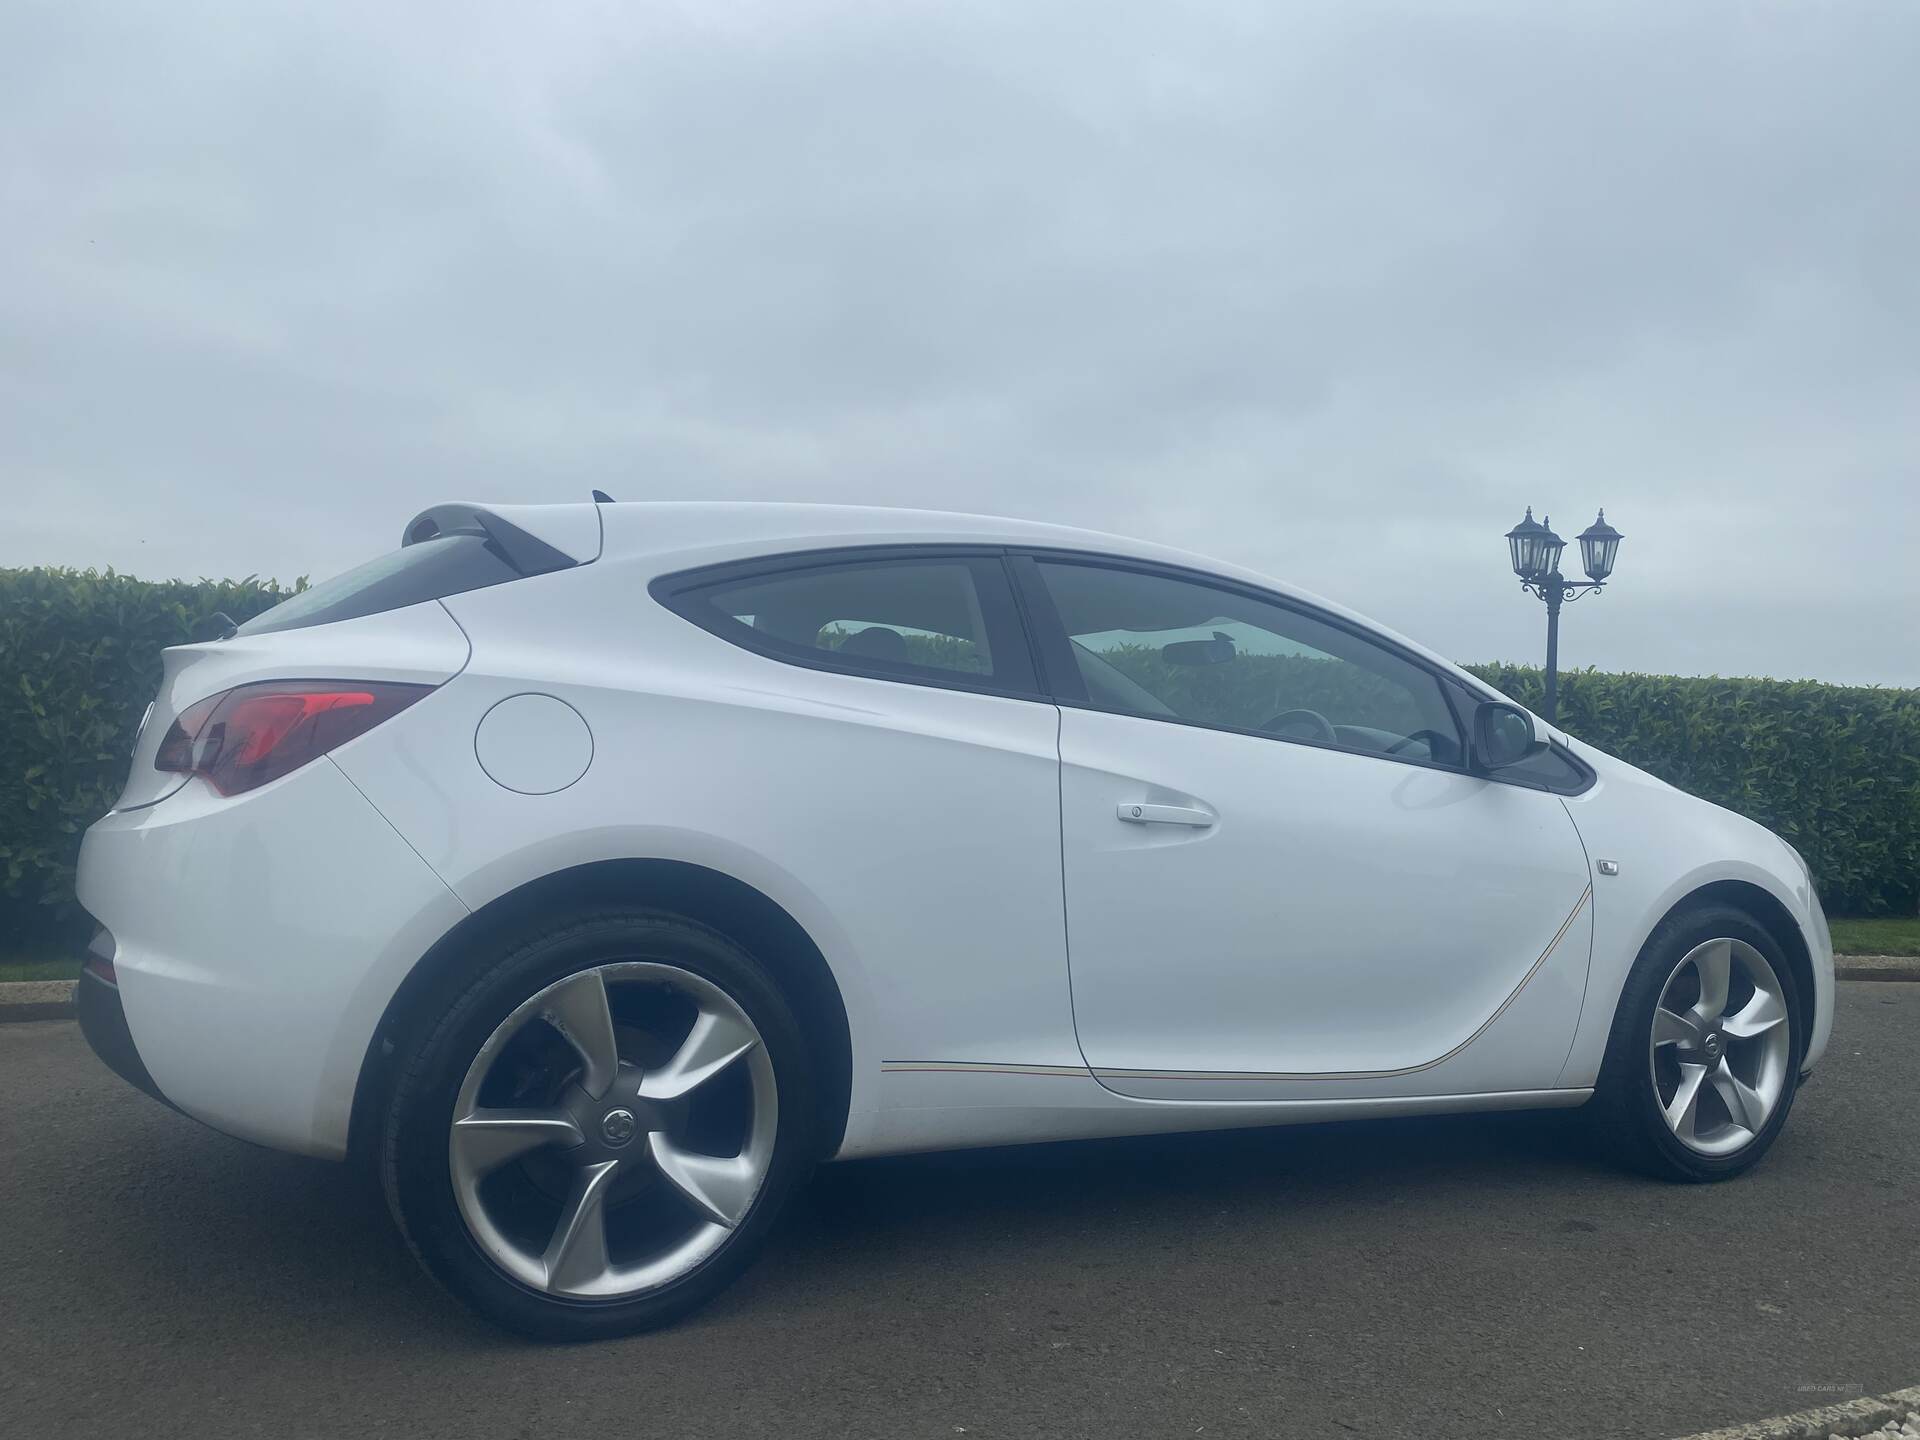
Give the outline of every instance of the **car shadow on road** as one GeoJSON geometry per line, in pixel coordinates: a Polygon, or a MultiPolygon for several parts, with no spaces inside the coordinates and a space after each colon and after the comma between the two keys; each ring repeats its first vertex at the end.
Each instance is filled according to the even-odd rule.
{"type": "Polygon", "coordinates": [[[1127,1223],[1199,1206],[1212,1215],[1239,1205],[1269,1213],[1276,1204],[1345,1202],[1433,1186],[1536,1184],[1571,1173],[1610,1174],[1579,1118],[1564,1111],[1410,1118],[1067,1142],[856,1161],[822,1168],[797,1206],[791,1229],[827,1236],[855,1226],[871,1234],[897,1227],[924,1238],[949,1218],[959,1222],[989,1210],[1002,1227],[1036,1221],[1051,1226],[1064,1217],[1127,1223]]]}
{"type": "MultiPolygon", "coordinates": [[[[1285,1226],[1289,1217],[1396,1204],[1438,1191],[1501,1192],[1600,1182],[1612,1172],[1594,1157],[1576,1117],[1560,1112],[1409,1119],[1051,1144],[850,1162],[823,1167],[797,1196],[759,1267],[696,1324],[748,1323],[757,1305],[803,1305],[853,1291],[935,1282],[958,1257],[990,1251],[1005,1262],[1060,1260],[1063,1248],[1158,1244],[1209,1227],[1285,1226]]],[[[89,1228],[97,1260],[158,1290],[239,1307],[266,1322],[393,1331],[461,1349],[515,1343],[471,1316],[418,1270],[367,1171],[246,1147],[170,1116],[153,1116],[147,1143],[172,1150],[165,1200],[89,1228]],[[232,1266],[216,1276],[207,1272],[205,1243],[211,1226],[232,1266]]]]}
{"type": "Polygon", "coordinates": [[[1012,1282],[1028,1266],[1097,1271],[1125,1264],[1128,1255],[1172,1251],[1224,1253],[1251,1233],[1285,1246],[1311,1223],[1324,1246],[1356,1243],[1370,1213],[1389,1226],[1419,1225],[1416,1215],[1500,1208],[1559,1233],[1597,1229],[1583,1214],[1604,1206],[1611,1192],[1644,1187],[1599,1154],[1581,1116],[1559,1111],[1398,1119],[1049,1144],[856,1161],[823,1167],[792,1205],[767,1259],[695,1324],[724,1323],[767,1305],[806,1304],[863,1289],[944,1285],[957,1265],[971,1267],[993,1282],[1012,1282]]]}

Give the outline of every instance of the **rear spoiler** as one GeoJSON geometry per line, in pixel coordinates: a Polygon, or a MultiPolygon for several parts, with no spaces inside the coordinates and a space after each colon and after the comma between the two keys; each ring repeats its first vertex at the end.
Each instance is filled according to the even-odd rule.
{"type": "Polygon", "coordinates": [[[402,547],[443,536],[464,534],[478,536],[523,578],[572,567],[581,562],[487,509],[469,504],[441,504],[422,512],[403,530],[402,547]]]}

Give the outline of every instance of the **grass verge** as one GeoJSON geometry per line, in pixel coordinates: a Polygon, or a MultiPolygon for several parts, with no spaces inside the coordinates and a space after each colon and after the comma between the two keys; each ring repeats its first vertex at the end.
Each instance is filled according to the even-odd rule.
{"type": "Polygon", "coordinates": [[[78,979],[81,959],[76,955],[64,954],[54,949],[0,952],[0,982],[78,979]]]}
{"type": "Polygon", "coordinates": [[[1834,950],[1839,954],[1920,956],[1920,917],[1882,917],[1869,919],[1830,918],[1834,950]]]}

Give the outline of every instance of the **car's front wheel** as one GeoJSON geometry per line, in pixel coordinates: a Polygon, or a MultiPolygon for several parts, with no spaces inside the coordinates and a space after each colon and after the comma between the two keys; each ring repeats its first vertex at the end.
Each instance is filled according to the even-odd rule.
{"type": "Polygon", "coordinates": [[[1604,1134],[1620,1157],[1634,1167],[1680,1181],[1707,1181],[1732,1177],[1755,1164],[1776,1139],[1794,1100],[1804,1028],[1792,972],[1774,936],[1740,909],[1712,905],[1669,917],[1649,938],[1624,989],[1594,1102],[1604,1134]]]}
{"type": "Polygon", "coordinates": [[[487,1317],[541,1338],[588,1340],[665,1324],[712,1297],[749,1263],[785,1197],[811,1162],[811,1058],[780,990],[752,956],[713,930],[658,911],[602,910],[534,931],[478,957],[484,973],[417,1032],[394,1089],[385,1130],[381,1169],[391,1207],[410,1244],[432,1274],[487,1317]]]}

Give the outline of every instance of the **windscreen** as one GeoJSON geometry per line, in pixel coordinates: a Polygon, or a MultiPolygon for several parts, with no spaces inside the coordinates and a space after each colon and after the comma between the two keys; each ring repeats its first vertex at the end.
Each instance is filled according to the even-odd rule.
{"type": "Polygon", "coordinates": [[[469,533],[451,533],[409,544],[296,594],[238,627],[238,634],[247,635],[302,628],[371,615],[516,579],[520,574],[485,536],[469,533]]]}

